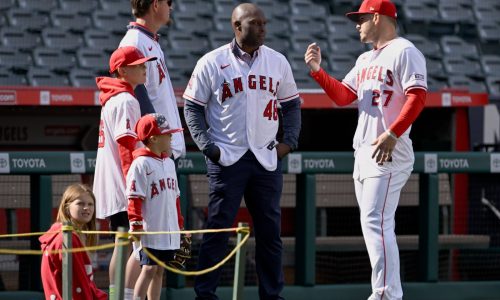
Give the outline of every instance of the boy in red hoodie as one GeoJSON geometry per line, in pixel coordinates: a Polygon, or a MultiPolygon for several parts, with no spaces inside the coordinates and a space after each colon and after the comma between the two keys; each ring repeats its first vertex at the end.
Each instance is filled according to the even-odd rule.
{"type": "MultiPolygon", "coordinates": [[[[96,78],[97,85],[100,90],[99,99],[102,106],[100,122],[98,147],[95,170],[93,189],[96,199],[96,215],[98,219],[109,219],[111,230],[116,231],[120,226],[128,228],[127,201],[125,194],[125,179],[132,160],[132,153],[135,149],[136,139],[134,127],[140,116],[140,106],[134,94],[135,86],[146,83],[146,62],[156,60],[156,57],[145,57],[136,47],[123,47],[115,50],[112,54],[109,61],[110,73],[115,77],[100,77],[96,78]]],[[[115,247],[109,266],[110,294],[114,293],[114,283],[117,248],[115,247]]],[[[127,265],[127,277],[134,277],[134,273],[139,273],[139,265],[132,256],[127,265]]]]}
{"type": "MultiPolygon", "coordinates": [[[[62,300],[62,253],[57,252],[63,249],[63,238],[61,230],[63,222],[70,222],[76,230],[89,231],[95,231],[95,198],[90,187],[82,184],[73,184],[68,186],[63,194],[59,208],[56,222],[52,226],[49,231],[40,237],[41,248],[44,253],[42,257],[41,268],[41,276],[45,297],[46,299],[57,300],[62,300]]],[[[98,289],[93,281],[93,270],[91,262],[87,252],[76,252],[72,254],[73,275],[72,282],[72,300],[87,300],[91,299],[100,300],[106,300],[108,298],[106,293],[98,289]]],[[[72,238],[72,248],[82,248],[86,246],[94,246],[96,243],[96,235],[85,235],[73,231],[72,238]]]]}

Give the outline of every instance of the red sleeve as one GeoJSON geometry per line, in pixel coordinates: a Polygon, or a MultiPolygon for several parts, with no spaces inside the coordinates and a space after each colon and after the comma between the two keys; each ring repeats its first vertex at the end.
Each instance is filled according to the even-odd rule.
{"type": "Polygon", "coordinates": [[[129,198],[128,207],[128,216],[131,229],[136,230],[142,230],[143,228],[142,206],[142,199],[138,198],[129,198]]]}
{"type": "Polygon", "coordinates": [[[136,140],[134,137],[130,136],[123,136],[117,140],[122,170],[124,176],[125,178],[127,174],[131,164],[133,160],[132,152],[135,150],[136,140]]]}
{"type": "Polygon", "coordinates": [[[406,101],[398,117],[389,128],[391,131],[399,137],[407,130],[416,119],[424,108],[426,96],[426,91],[417,87],[406,92],[406,101]]]}
{"type": "Polygon", "coordinates": [[[178,219],[178,223],[179,227],[181,230],[184,229],[184,218],[181,211],[180,204],[180,197],[177,197],[176,202],[177,211],[178,219]]]}
{"type": "Polygon", "coordinates": [[[310,72],[311,77],[319,84],[330,98],[332,100],[339,106],[344,106],[348,105],[357,99],[357,95],[354,93],[338,80],[330,76],[321,68],[318,72],[310,72]]]}

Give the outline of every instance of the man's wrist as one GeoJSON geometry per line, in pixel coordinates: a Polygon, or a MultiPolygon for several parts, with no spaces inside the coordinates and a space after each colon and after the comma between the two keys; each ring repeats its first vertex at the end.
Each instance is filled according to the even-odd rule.
{"type": "Polygon", "coordinates": [[[389,129],[385,132],[389,135],[387,136],[389,136],[396,140],[398,140],[398,138],[396,134],[389,129]]]}

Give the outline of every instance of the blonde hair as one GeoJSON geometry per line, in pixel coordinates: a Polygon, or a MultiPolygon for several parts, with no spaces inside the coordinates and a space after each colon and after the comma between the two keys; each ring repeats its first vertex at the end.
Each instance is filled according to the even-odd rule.
{"type": "MultiPolygon", "coordinates": [[[[57,216],[56,221],[62,223],[69,222],[75,225],[75,223],[71,217],[69,210],[70,204],[84,194],[88,194],[93,200],[95,206],[96,199],[90,187],[87,185],[79,183],[75,183],[68,186],[61,197],[61,201],[59,207],[57,216]]],[[[82,226],[78,226],[78,230],[85,230],[92,231],[96,230],[96,214],[95,209],[90,221],[82,226]]],[[[87,234],[84,242],[86,246],[95,246],[97,242],[96,236],[93,234],[87,234]]]]}

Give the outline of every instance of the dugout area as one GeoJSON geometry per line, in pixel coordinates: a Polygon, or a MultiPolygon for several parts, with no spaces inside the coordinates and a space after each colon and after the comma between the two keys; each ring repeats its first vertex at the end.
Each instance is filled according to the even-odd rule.
{"type": "MultiPolygon", "coordinates": [[[[345,109],[316,107],[303,109],[303,125],[299,152],[318,153],[318,157],[303,161],[303,168],[315,169],[314,179],[286,173],[282,201],[285,279],[287,284],[284,295],[289,299],[304,299],[306,294],[311,299],[361,299],[369,292],[370,267],[360,230],[358,211],[349,174],[329,174],[327,168],[342,167],[341,162],[349,164],[352,136],[355,130],[356,110],[352,108],[345,109]],[[314,184],[314,190],[308,190],[309,194],[300,196],[297,187],[308,182],[314,184]],[[296,236],[306,232],[317,237],[306,242],[296,236]],[[304,206],[308,201],[300,202],[300,197],[315,199],[313,207],[304,206]],[[333,152],[345,155],[340,161],[328,158],[333,152]],[[305,247],[313,242],[314,248],[305,247]],[[302,217],[305,212],[309,214],[308,218],[302,217]]],[[[470,173],[467,180],[457,185],[455,172],[443,172],[437,176],[437,207],[431,211],[437,219],[437,245],[437,264],[426,275],[421,273],[423,258],[418,246],[421,229],[422,207],[419,198],[421,183],[420,174],[414,174],[405,187],[396,216],[396,229],[401,250],[401,273],[406,299],[420,299],[424,291],[427,299],[487,299],[500,287],[500,264],[498,218],[481,201],[484,197],[494,205],[500,204],[500,195],[497,185],[500,178],[493,173],[470,173]],[[468,202],[457,207],[457,200],[464,196],[468,202]],[[464,195],[461,184],[466,183],[464,195]]],[[[10,160],[11,168],[23,169],[22,174],[0,174],[1,213],[0,233],[17,233],[35,231],[37,222],[51,223],[54,216],[54,208],[32,207],[34,194],[41,192],[49,184],[52,202],[55,207],[62,191],[67,184],[76,181],[92,182],[92,174],[52,174],[48,171],[40,177],[30,177],[29,170],[43,169],[49,162],[36,157],[37,151],[91,151],[97,137],[99,107],[90,105],[46,106],[23,105],[19,106],[0,106],[0,153],[13,153],[27,151],[34,153],[10,160]]],[[[452,151],[468,143],[468,151],[474,149],[470,142],[475,136],[471,124],[483,121],[470,111],[484,108],[480,105],[476,107],[427,107],[414,125],[412,135],[415,150],[429,152],[452,151]],[[467,124],[458,124],[464,112],[467,124]],[[460,138],[469,135],[465,142],[460,138]],[[466,134],[459,128],[466,128],[466,134]]],[[[39,290],[38,271],[33,272],[33,266],[39,265],[36,257],[25,257],[14,255],[2,255],[0,259],[1,291],[39,290]]],[[[203,174],[188,174],[186,178],[186,204],[188,223],[191,228],[201,228],[206,213],[207,183],[203,174]]],[[[192,278],[168,276],[168,288],[164,292],[175,299],[192,299],[192,278]]],[[[257,283],[252,247],[248,247],[245,298],[254,298],[257,283]]],[[[96,281],[101,288],[106,288],[108,263],[110,252],[103,251],[95,255],[96,281]]],[[[231,260],[224,268],[220,291],[223,299],[230,299],[235,261],[231,260]]],[[[438,162],[438,167],[466,170],[475,161],[459,158],[449,158],[438,162]]],[[[0,241],[1,248],[30,248],[30,239],[14,238],[7,241],[0,241]]],[[[179,162],[182,169],[196,168],[198,160],[185,159],[179,162]]],[[[252,222],[243,206],[237,221],[252,222]]],[[[186,131],[186,139],[189,151],[195,153],[195,146],[186,131]]],[[[85,159],[85,166],[92,169],[92,159],[85,159]]],[[[0,292],[0,299],[13,295],[0,292]]],[[[194,249],[195,258],[198,245],[195,240],[194,249]]],[[[195,261],[191,261],[190,269],[195,267],[195,261]]],[[[103,237],[102,243],[109,242],[103,237]]]]}

